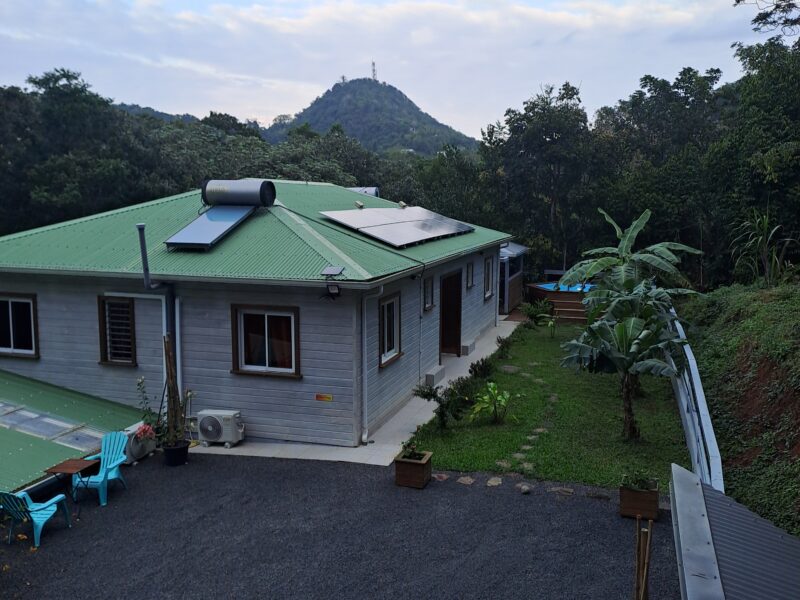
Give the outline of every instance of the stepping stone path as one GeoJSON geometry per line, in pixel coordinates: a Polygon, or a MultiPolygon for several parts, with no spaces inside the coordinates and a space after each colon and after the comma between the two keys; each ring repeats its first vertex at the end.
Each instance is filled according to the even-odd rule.
{"type": "Polygon", "coordinates": [[[535,434],[540,434],[547,433],[548,431],[548,429],[543,427],[541,427],[533,430],[535,434]]]}
{"type": "Polygon", "coordinates": [[[521,445],[520,448],[523,451],[528,451],[532,449],[534,447],[530,445],[521,445]]]}
{"type": "Polygon", "coordinates": [[[574,494],[574,489],[566,487],[552,487],[548,488],[548,492],[555,493],[561,495],[569,496],[574,494]]]}
{"type": "Polygon", "coordinates": [[[538,440],[539,435],[530,435],[526,438],[530,441],[534,441],[538,440]]]}
{"type": "Polygon", "coordinates": [[[520,367],[513,365],[501,365],[499,369],[505,373],[512,374],[518,373],[521,370],[520,367]]]}
{"type": "Polygon", "coordinates": [[[609,501],[611,496],[602,492],[591,491],[586,493],[586,496],[593,499],[609,501]]]}
{"type": "Polygon", "coordinates": [[[532,374],[524,372],[520,373],[520,376],[525,378],[529,378],[533,376],[532,374]]]}
{"type": "Polygon", "coordinates": [[[534,383],[539,384],[541,385],[546,383],[545,380],[544,380],[540,378],[533,379],[534,383]]]}
{"type": "Polygon", "coordinates": [[[525,483],[518,483],[515,487],[520,490],[520,492],[524,495],[529,495],[532,487],[530,484],[525,483]]]}
{"type": "Polygon", "coordinates": [[[522,469],[526,471],[533,471],[534,467],[533,463],[523,462],[521,465],[522,469]]]}
{"type": "Polygon", "coordinates": [[[502,483],[502,479],[499,477],[492,477],[487,481],[486,486],[489,487],[493,487],[500,486],[502,483]]]}
{"type": "Polygon", "coordinates": [[[504,469],[507,469],[511,467],[511,463],[509,461],[505,460],[499,460],[495,462],[497,466],[504,469]]]}
{"type": "Polygon", "coordinates": [[[437,481],[441,482],[445,481],[449,479],[449,475],[448,475],[444,473],[434,473],[431,477],[437,481]]]}
{"type": "Polygon", "coordinates": [[[548,402],[552,404],[553,403],[557,403],[558,401],[558,396],[555,394],[551,394],[548,399],[548,402]]]}
{"type": "Polygon", "coordinates": [[[456,481],[461,484],[466,485],[471,485],[473,484],[475,480],[471,477],[467,476],[461,476],[463,477],[459,477],[456,481]]]}
{"type": "Polygon", "coordinates": [[[528,365],[532,367],[536,367],[541,366],[541,363],[537,362],[533,361],[535,362],[528,362],[528,365]]]}
{"type": "Polygon", "coordinates": [[[524,453],[516,452],[518,453],[513,453],[512,456],[514,459],[521,460],[527,457],[526,456],[524,453]]]}

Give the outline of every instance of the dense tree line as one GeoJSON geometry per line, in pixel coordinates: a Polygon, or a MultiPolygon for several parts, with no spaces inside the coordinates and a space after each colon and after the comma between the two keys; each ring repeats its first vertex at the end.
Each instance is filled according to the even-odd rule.
{"type": "Polygon", "coordinates": [[[671,81],[645,75],[636,91],[613,106],[601,108],[590,121],[574,85],[547,86],[520,107],[507,110],[503,120],[485,127],[477,152],[447,145],[430,159],[400,150],[379,155],[366,149],[337,124],[321,135],[307,125],[291,128],[285,141],[274,144],[262,140],[254,126],[218,112],[198,121],[160,119],[123,110],[93,92],[78,74],[61,69],[29,78],[29,89],[6,87],[0,89],[0,233],[7,233],[196,188],[204,178],[261,177],[327,181],[342,185],[379,185],[385,198],[425,206],[458,218],[511,232],[532,249],[533,270],[571,265],[584,250],[610,242],[597,208],[604,208],[618,221],[629,222],[648,208],[653,214],[644,242],[674,240],[704,250],[703,256],[687,258],[681,267],[697,286],[707,288],[734,278],[730,247],[737,222],[754,209],[765,211],[790,234],[800,230],[800,47],[774,38],[761,44],[735,47],[745,75],[734,83],[719,85],[721,71],[685,68],[671,81]]]}

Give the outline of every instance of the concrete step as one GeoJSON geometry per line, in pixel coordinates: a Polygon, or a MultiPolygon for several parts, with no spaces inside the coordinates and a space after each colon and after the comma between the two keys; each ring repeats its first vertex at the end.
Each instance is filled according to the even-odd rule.
{"type": "Polygon", "coordinates": [[[564,308],[579,309],[583,310],[585,307],[581,302],[577,301],[554,301],[553,304],[554,308],[564,308]]]}
{"type": "Polygon", "coordinates": [[[564,323],[565,322],[573,323],[578,324],[585,324],[587,321],[585,316],[567,315],[556,315],[556,321],[564,323]]]}
{"type": "Polygon", "coordinates": [[[557,315],[572,316],[579,316],[585,318],[585,311],[582,307],[580,308],[566,308],[556,307],[553,312],[557,315]]]}

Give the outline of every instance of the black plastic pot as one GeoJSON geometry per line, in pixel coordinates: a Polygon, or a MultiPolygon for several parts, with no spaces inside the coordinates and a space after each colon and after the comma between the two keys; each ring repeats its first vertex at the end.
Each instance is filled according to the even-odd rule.
{"type": "Polygon", "coordinates": [[[178,466],[186,464],[188,461],[188,457],[189,441],[183,440],[172,446],[163,445],[164,459],[164,463],[168,466],[178,466]]]}

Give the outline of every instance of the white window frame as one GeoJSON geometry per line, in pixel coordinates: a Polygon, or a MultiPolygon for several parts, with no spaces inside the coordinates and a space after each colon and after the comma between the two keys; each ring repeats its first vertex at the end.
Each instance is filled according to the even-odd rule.
{"type": "Polygon", "coordinates": [[[296,315],[295,311],[249,308],[237,308],[238,346],[238,369],[243,372],[289,374],[294,375],[297,371],[298,352],[296,330],[296,315]],[[269,367],[269,333],[268,320],[269,316],[291,317],[291,325],[292,363],[290,368],[269,367]],[[263,316],[265,333],[265,366],[257,365],[250,365],[245,362],[245,353],[244,318],[245,314],[263,316]]]}
{"type": "Polygon", "coordinates": [[[379,344],[380,366],[384,366],[401,355],[400,318],[401,307],[399,293],[380,300],[379,307],[379,344]],[[390,349],[386,349],[386,335],[389,330],[389,326],[393,328],[393,332],[394,346],[390,349]],[[392,323],[387,323],[386,312],[386,307],[394,303],[394,318],[392,323]]]}
{"type": "Polygon", "coordinates": [[[23,296],[19,296],[4,294],[0,296],[0,301],[8,301],[8,311],[7,315],[0,315],[0,318],[8,318],[10,337],[10,347],[0,346],[0,355],[7,355],[30,357],[38,357],[38,347],[35,297],[29,295],[23,296]],[[14,348],[14,325],[11,306],[14,302],[28,304],[31,318],[31,330],[32,350],[14,348]]]}
{"type": "Polygon", "coordinates": [[[466,266],[466,289],[468,290],[474,287],[474,262],[470,261],[466,266]]]}
{"type": "Polygon", "coordinates": [[[493,296],[494,292],[494,275],[493,271],[494,263],[493,257],[489,257],[485,258],[484,263],[484,299],[487,300],[493,296]]]}

